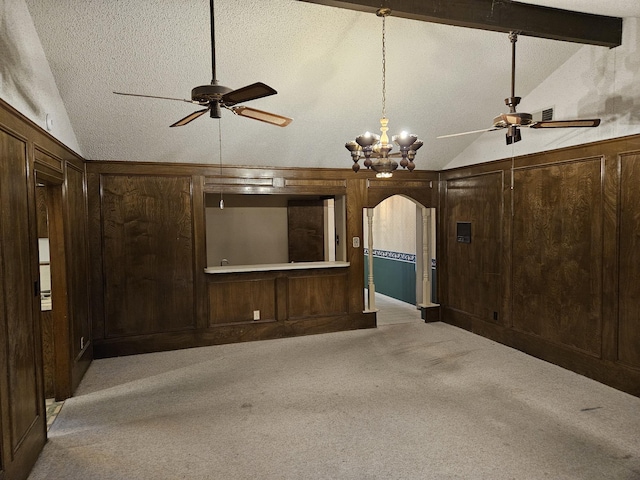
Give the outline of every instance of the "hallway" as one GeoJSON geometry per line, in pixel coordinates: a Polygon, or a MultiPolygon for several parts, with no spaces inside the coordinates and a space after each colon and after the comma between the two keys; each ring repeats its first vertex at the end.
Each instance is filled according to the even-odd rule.
{"type": "MultiPolygon", "coordinates": [[[[381,326],[408,323],[422,322],[420,310],[414,306],[405,302],[396,299],[376,292],[375,298],[377,311],[377,325],[381,326]]],[[[365,299],[367,294],[365,288],[365,299]]]]}

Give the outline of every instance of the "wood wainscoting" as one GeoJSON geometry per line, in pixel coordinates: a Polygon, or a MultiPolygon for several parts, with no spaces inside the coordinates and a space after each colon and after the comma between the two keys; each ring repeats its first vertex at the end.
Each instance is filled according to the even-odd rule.
{"type": "Polygon", "coordinates": [[[640,395],[640,296],[636,287],[640,271],[639,235],[640,183],[640,136],[632,136],[442,172],[441,190],[442,210],[439,271],[442,319],[635,395],[640,395]],[[460,242],[456,236],[457,222],[471,222],[471,243],[460,242]]]}
{"type": "MultiPolygon", "coordinates": [[[[87,163],[92,289],[93,336],[96,357],[103,357],[253,340],[375,327],[375,313],[364,313],[364,254],[361,242],[354,247],[353,238],[363,239],[362,211],[369,203],[396,194],[417,197],[429,207],[435,206],[438,173],[432,172],[398,172],[386,186],[375,180],[375,173],[322,169],[273,169],[226,166],[222,168],[203,165],[92,161],[87,163]],[[207,274],[205,193],[219,194],[222,189],[225,194],[281,195],[303,197],[345,196],[347,250],[344,268],[312,268],[308,270],[207,274]],[[259,311],[259,319],[254,321],[254,311],[259,311]],[[371,190],[374,199],[367,198],[371,190]]],[[[214,229],[209,234],[224,235],[224,231],[214,229]]]]}
{"type": "Polygon", "coordinates": [[[345,316],[348,312],[347,267],[332,269],[311,269],[220,274],[213,276],[208,280],[209,302],[209,327],[256,322],[272,322],[310,318],[325,316],[345,316]]]}
{"type": "Polygon", "coordinates": [[[57,396],[63,399],[71,395],[92,359],[91,328],[88,299],[85,190],[84,185],[84,160],[0,99],[0,262],[0,428],[0,478],[22,479],[27,477],[46,440],[46,420],[43,376],[43,354],[42,333],[43,321],[49,339],[55,337],[55,350],[50,340],[44,347],[46,356],[53,359],[47,377],[57,396]],[[49,231],[67,254],[62,260],[54,251],[51,258],[53,306],[53,319],[42,318],[40,296],[40,282],[38,240],[38,228],[49,231]],[[55,185],[56,195],[36,198],[36,183],[55,185]],[[48,222],[38,221],[38,207],[53,200],[54,204],[48,205],[48,222]],[[67,280],[64,285],[59,285],[58,276],[67,280]],[[80,336],[85,339],[81,347],[80,336]]]}
{"type": "Polygon", "coordinates": [[[370,313],[349,313],[348,308],[347,267],[342,268],[293,270],[220,274],[208,276],[209,320],[208,328],[213,342],[216,338],[229,339],[237,337],[243,340],[253,340],[294,336],[375,327],[375,315],[370,313]]]}

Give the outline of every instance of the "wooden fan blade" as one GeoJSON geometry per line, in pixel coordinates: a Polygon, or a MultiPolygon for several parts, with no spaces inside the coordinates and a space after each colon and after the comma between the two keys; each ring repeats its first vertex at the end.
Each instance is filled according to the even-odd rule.
{"type": "Polygon", "coordinates": [[[600,125],[601,119],[578,119],[576,120],[565,120],[545,121],[541,121],[530,125],[530,128],[559,128],[592,127],[596,127],[600,125]]]}
{"type": "Polygon", "coordinates": [[[466,135],[486,132],[498,130],[499,129],[494,127],[492,128],[470,131],[460,133],[445,135],[440,136],[436,137],[437,139],[448,138],[466,135]]]}
{"type": "Polygon", "coordinates": [[[170,126],[170,127],[174,127],[183,126],[189,123],[202,115],[206,112],[209,111],[209,108],[205,108],[207,109],[200,110],[192,113],[180,120],[170,126]]]}
{"type": "Polygon", "coordinates": [[[257,99],[272,95],[278,92],[266,84],[259,82],[234,90],[223,95],[221,98],[222,103],[226,106],[231,106],[239,103],[257,99]]]}
{"type": "Polygon", "coordinates": [[[291,118],[243,106],[230,108],[236,115],[243,116],[278,126],[285,127],[291,123],[293,119],[291,118]]]}
{"type": "Polygon", "coordinates": [[[157,96],[147,95],[128,93],[118,92],[112,92],[115,94],[127,96],[131,96],[149,98],[161,99],[179,101],[195,104],[199,104],[200,103],[195,101],[184,99],[183,99],[168,97],[157,96]]]}

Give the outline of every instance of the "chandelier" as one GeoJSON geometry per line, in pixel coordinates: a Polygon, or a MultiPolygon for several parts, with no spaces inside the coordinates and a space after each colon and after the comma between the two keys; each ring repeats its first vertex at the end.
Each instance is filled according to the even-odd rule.
{"type": "Polygon", "coordinates": [[[377,17],[382,17],[382,117],[380,121],[380,127],[381,135],[374,134],[367,132],[344,145],[350,151],[353,162],[352,169],[356,172],[360,170],[359,160],[364,157],[364,166],[377,172],[376,177],[383,178],[392,177],[393,171],[397,169],[398,164],[393,158],[401,157],[400,166],[410,171],[415,168],[414,159],[417,151],[424,143],[415,135],[404,132],[393,136],[392,141],[399,146],[400,151],[392,153],[393,144],[389,142],[388,131],[388,120],[386,115],[386,18],[392,11],[388,8],[379,8],[376,13],[377,17]]]}

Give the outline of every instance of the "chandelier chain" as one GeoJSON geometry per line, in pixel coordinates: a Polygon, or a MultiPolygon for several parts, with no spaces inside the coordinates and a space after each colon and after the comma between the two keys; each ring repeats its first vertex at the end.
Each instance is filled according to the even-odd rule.
{"type": "Polygon", "coordinates": [[[386,18],[391,12],[390,8],[382,7],[376,11],[376,15],[382,18],[382,116],[380,120],[380,136],[369,132],[359,136],[353,141],[347,142],[345,146],[351,154],[353,162],[352,168],[355,173],[360,170],[359,160],[364,157],[364,166],[375,171],[377,178],[390,178],[395,170],[400,166],[412,172],[415,167],[414,161],[417,150],[423,146],[423,142],[415,135],[404,132],[391,137],[391,142],[387,132],[389,120],[386,116],[386,18]],[[393,143],[397,144],[400,149],[399,155],[389,153],[393,150],[393,143]],[[399,163],[391,157],[403,157],[399,163]]]}
{"type": "Polygon", "coordinates": [[[383,16],[382,19],[382,117],[386,119],[386,16],[383,16]]]}

